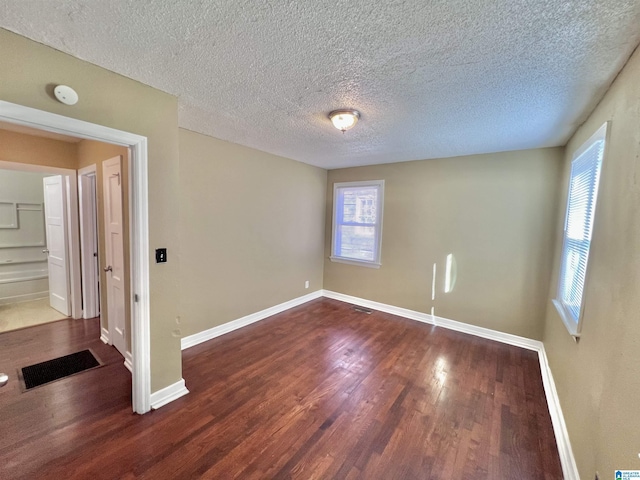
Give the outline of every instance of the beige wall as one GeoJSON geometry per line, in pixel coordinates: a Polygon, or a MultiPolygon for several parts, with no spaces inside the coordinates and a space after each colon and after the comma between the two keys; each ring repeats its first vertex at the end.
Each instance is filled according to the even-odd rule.
{"type": "Polygon", "coordinates": [[[179,251],[177,221],[179,212],[177,98],[4,30],[0,30],[0,64],[2,68],[2,80],[0,84],[0,99],[146,136],[148,140],[149,162],[149,234],[151,251],[159,247],[168,247],[169,262],[165,264],[150,263],[151,347],[151,387],[152,393],[181,379],[181,362],[180,341],[173,333],[178,311],[179,251]],[[56,101],[49,94],[52,84],[67,84],[77,90],[81,100],[71,108],[56,101]]]}
{"type": "MultiPolygon", "coordinates": [[[[104,197],[102,167],[102,162],[117,156],[121,156],[121,170],[123,201],[124,227],[123,233],[124,243],[125,278],[125,292],[130,291],[130,279],[129,216],[129,156],[128,148],[90,140],[82,140],[78,145],[77,168],[80,169],[92,165],[96,165],[96,187],[98,218],[98,238],[100,261],[100,266],[107,266],[106,255],[104,212],[104,197]]],[[[131,352],[131,321],[129,296],[125,294],[125,323],[127,347],[127,351],[131,352]]],[[[100,291],[101,303],[101,324],[104,328],[108,328],[107,289],[102,287],[100,291]]],[[[107,275],[101,267],[100,273],[101,285],[106,287],[107,275]]]]}
{"type": "Polygon", "coordinates": [[[181,217],[181,274],[180,279],[182,335],[190,335],[278,304],[322,288],[324,221],[326,171],[318,168],[181,129],[179,133],[180,143],[181,217]],[[304,280],[310,280],[310,288],[305,291],[304,280]]]}
{"type": "Polygon", "coordinates": [[[540,340],[549,278],[559,170],[563,149],[533,150],[332,170],[328,173],[324,284],[325,289],[427,313],[434,307],[438,316],[540,340]],[[328,259],[331,247],[333,184],[337,182],[385,179],[385,189],[381,269],[375,269],[332,262],[328,259]],[[451,252],[457,261],[457,280],[452,292],[444,294],[445,258],[451,252]],[[433,263],[437,263],[436,301],[431,301],[433,263]]]}
{"type": "MultiPolygon", "coordinates": [[[[4,130],[0,130],[0,160],[27,164],[49,166],[59,168],[76,169],[77,161],[77,144],[4,130]]],[[[5,100],[5,98],[0,97],[0,100],[5,100]]],[[[2,38],[0,35],[0,43],[2,38]]]]}
{"type": "Polygon", "coordinates": [[[640,408],[640,362],[637,357],[640,349],[640,51],[637,50],[602,101],[584,125],[579,128],[567,146],[560,203],[556,213],[558,233],[556,237],[554,266],[547,307],[544,341],[581,477],[585,479],[593,478],[597,469],[603,478],[611,478],[615,469],[640,469],[640,408]],[[555,297],[560,258],[562,225],[564,220],[570,163],[574,151],[605,122],[610,120],[611,124],[601,176],[586,286],[582,335],[578,344],[573,341],[552,304],[550,299],[555,297]]]}

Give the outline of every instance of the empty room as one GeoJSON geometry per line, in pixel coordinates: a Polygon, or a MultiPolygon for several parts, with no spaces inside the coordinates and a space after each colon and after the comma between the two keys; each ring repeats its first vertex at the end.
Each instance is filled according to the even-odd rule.
{"type": "Polygon", "coordinates": [[[425,479],[640,479],[640,314],[640,4],[639,0],[511,1],[275,1],[127,2],[4,0],[0,6],[0,324],[0,364],[0,478],[425,479]],[[52,316],[36,318],[33,301],[52,316]]]}

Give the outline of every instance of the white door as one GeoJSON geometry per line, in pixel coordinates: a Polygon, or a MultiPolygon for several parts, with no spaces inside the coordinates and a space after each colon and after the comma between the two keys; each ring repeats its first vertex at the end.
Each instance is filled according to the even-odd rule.
{"type": "Polygon", "coordinates": [[[58,175],[43,178],[46,236],[47,248],[43,251],[48,254],[49,295],[51,307],[57,310],[66,316],[70,316],[70,296],[69,273],[67,258],[67,230],[66,207],[66,196],[65,183],[62,176],[58,175]]]}
{"type": "Polygon", "coordinates": [[[95,165],[79,171],[78,180],[79,192],[81,256],[83,318],[88,319],[100,316],[99,285],[100,280],[99,269],[97,219],[96,182],[95,165]]]}
{"type": "Polygon", "coordinates": [[[121,159],[119,156],[102,162],[103,178],[104,212],[106,255],[106,265],[104,269],[106,273],[107,307],[107,314],[111,341],[121,354],[125,356],[126,349],[125,316],[125,285],[124,280],[123,219],[121,173],[121,159]]]}

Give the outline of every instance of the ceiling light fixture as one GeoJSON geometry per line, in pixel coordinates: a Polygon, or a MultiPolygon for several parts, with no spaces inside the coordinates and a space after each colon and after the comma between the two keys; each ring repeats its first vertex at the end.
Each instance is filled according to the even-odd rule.
{"type": "Polygon", "coordinates": [[[341,130],[343,133],[347,130],[351,128],[356,124],[360,117],[360,113],[356,110],[352,109],[341,109],[330,112],[328,116],[331,121],[336,129],[341,130]]]}

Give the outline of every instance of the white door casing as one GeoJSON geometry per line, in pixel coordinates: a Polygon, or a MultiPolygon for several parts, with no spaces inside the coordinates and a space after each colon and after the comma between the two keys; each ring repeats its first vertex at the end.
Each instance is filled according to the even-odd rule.
{"type": "Polygon", "coordinates": [[[121,164],[121,156],[102,161],[103,178],[104,215],[105,235],[105,256],[106,264],[103,268],[106,272],[107,309],[110,339],[113,344],[124,357],[127,350],[125,319],[125,269],[124,254],[122,193],[121,164]]]}
{"type": "Polygon", "coordinates": [[[69,273],[67,258],[67,230],[66,207],[66,186],[61,174],[43,178],[45,209],[45,227],[47,247],[44,251],[47,255],[49,278],[49,294],[50,306],[66,316],[70,316],[70,296],[69,273]]]}

